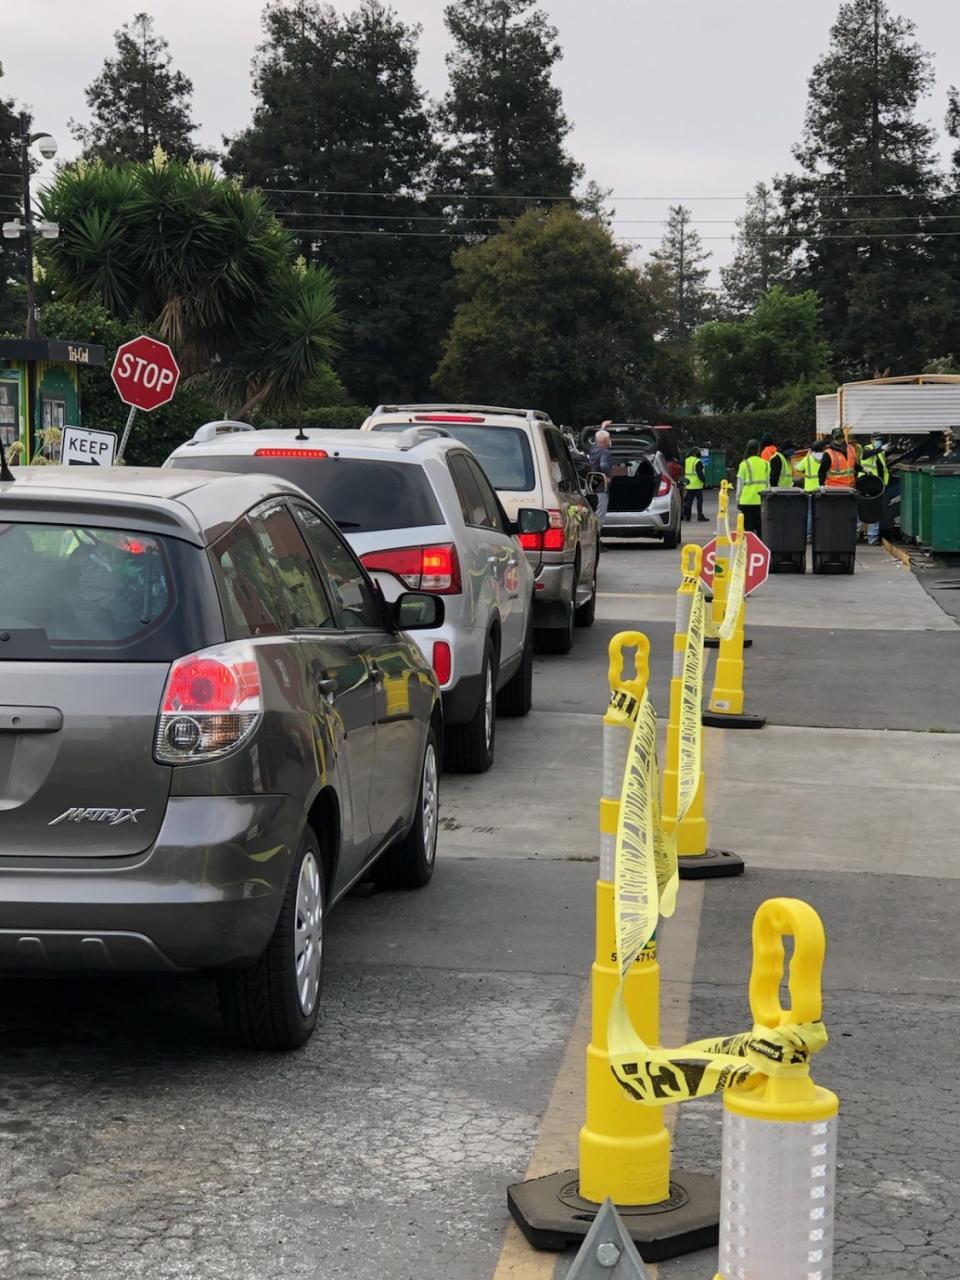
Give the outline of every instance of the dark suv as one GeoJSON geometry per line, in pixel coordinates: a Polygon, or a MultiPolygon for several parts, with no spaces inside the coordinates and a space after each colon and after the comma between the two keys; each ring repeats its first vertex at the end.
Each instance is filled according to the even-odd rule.
{"type": "Polygon", "coordinates": [[[217,970],[224,1022],[237,1040],[251,1047],[290,1048],[306,1042],[317,1018],[326,910],[368,871],[390,886],[423,886],[433,873],[438,825],[438,765],[442,720],[436,676],[402,628],[436,625],[444,606],[434,597],[410,591],[388,606],[338,531],[301,490],[270,477],[127,469],[94,472],[52,467],[17,470],[14,482],[0,482],[0,969],[217,970]]]}

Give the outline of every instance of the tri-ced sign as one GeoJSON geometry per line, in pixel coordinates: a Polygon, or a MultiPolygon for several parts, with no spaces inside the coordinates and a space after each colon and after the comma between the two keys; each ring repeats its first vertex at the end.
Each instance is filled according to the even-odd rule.
{"type": "MultiPolygon", "coordinates": [[[[745,593],[748,595],[759,587],[767,579],[770,563],[770,553],[768,548],[755,533],[749,531],[745,534],[747,541],[747,563],[745,593]]],[[[713,538],[703,548],[702,559],[701,578],[708,590],[712,590],[717,554],[717,539],[713,538]]],[[[728,562],[728,573],[732,568],[735,546],[736,534],[732,533],[733,541],[727,550],[728,562]]]]}
{"type": "Polygon", "coordinates": [[[117,449],[117,433],[65,425],[62,431],[60,462],[65,465],[74,465],[109,467],[113,465],[117,449]]]}
{"type": "Polygon", "coordinates": [[[173,399],[181,373],[171,349],[168,345],[146,335],[142,335],[123,344],[118,348],[111,372],[112,379],[122,401],[132,407],[150,412],[173,399]]]}

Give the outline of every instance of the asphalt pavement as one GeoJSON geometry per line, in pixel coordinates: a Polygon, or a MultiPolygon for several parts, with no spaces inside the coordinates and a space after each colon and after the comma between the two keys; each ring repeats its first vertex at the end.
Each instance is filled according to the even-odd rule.
{"type": "MultiPolygon", "coordinates": [[[[223,1042],[209,980],[5,980],[0,987],[0,1277],[95,1280],[262,1280],[273,1276],[353,1280],[526,1280],[565,1276],[573,1257],[533,1253],[507,1220],[506,1185],[575,1163],[589,1025],[585,998],[592,946],[600,734],[609,636],[629,626],[649,633],[654,704],[665,713],[679,557],[649,544],[610,547],[601,559],[599,620],[566,657],[537,659],[534,712],[524,720],[499,722],[496,767],[484,777],[444,777],[440,866],[425,892],[352,895],[331,919],[322,1021],[309,1047],[294,1056],[243,1055],[223,1042]]],[[[750,918],[762,899],[785,894],[806,898],[822,913],[829,938],[824,1011],[832,1042],[815,1063],[815,1077],[842,1096],[836,1280],[955,1280],[960,1273],[960,1225],[952,1212],[960,1128],[951,1094],[960,988],[954,943],[960,888],[956,833],[960,802],[960,709],[950,679],[960,644],[956,621],[907,568],[879,550],[864,548],[854,578],[776,577],[750,600],[746,707],[769,717],[761,732],[706,731],[705,761],[711,842],[740,851],[749,863],[742,879],[683,887],[677,916],[662,930],[663,1042],[747,1027],[750,918]]],[[[677,1163],[711,1173],[719,1170],[719,1101],[687,1104],[672,1118],[677,1163]]],[[[659,1265],[659,1280],[707,1280],[715,1273],[715,1250],[659,1265]]]]}

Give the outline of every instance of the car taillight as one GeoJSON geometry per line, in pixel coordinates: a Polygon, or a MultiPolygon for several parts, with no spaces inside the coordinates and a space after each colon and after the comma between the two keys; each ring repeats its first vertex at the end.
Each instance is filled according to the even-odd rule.
{"type": "Polygon", "coordinates": [[[189,655],[174,662],[167,677],[157,725],[154,754],[159,762],[172,764],[208,761],[232,751],[253,733],[263,715],[263,703],[258,664],[253,648],[247,645],[231,645],[189,655]]]}
{"type": "Polygon", "coordinates": [[[664,475],[661,478],[657,496],[661,497],[665,496],[670,492],[672,484],[671,480],[668,476],[664,475]]]}
{"type": "Polygon", "coordinates": [[[438,682],[442,686],[449,682],[452,670],[452,656],[450,646],[446,641],[435,641],[433,645],[432,658],[432,663],[438,682]]]}
{"type": "Polygon", "coordinates": [[[439,594],[455,594],[461,591],[461,580],[459,562],[455,546],[451,544],[435,544],[431,545],[391,549],[365,553],[360,559],[368,571],[390,572],[403,580],[407,587],[414,590],[418,589],[439,594]]]}
{"type": "Polygon", "coordinates": [[[549,527],[555,529],[562,529],[564,524],[563,513],[560,509],[548,509],[547,512],[549,519],[549,527]]]}
{"type": "Polygon", "coordinates": [[[536,532],[529,533],[525,532],[518,535],[520,544],[523,549],[533,551],[538,551],[542,549],[542,544],[543,534],[536,532]]]}
{"type": "Polygon", "coordinates": [[[549,528],[543,535],[543,549],[546,551],[554,551],[563,550],[565,545],[565,534],[563,529],[549,528]]]}
{"type": "Polygon", "coordinates": [[[452,423],[464,423],[481,424],[485,423],[485,417],[481,415],[460,414],[452,413],[447,414],[439,413],[421,414],[414,415],[414,421],[419,422],[452,423]]]}
{"type": "Polygon", "coordinates": [[[263,447],[255,450],[253,457],[303,459],[325,459],[329,457],[327,450],[319,449],[274,448],[263,447]]]}

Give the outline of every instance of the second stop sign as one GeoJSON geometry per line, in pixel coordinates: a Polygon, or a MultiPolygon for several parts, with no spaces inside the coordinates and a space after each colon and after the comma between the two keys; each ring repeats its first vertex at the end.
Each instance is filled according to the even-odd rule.
{"type": "Polygon", "coordinates": [[[140,410],[150,411],[167,403],[173,398],[180,375],[180,370],[169,346],[146,335],[142,335],[125,343],[118,348],[111,372],[112,380],[123,402],[140,410]]]}

